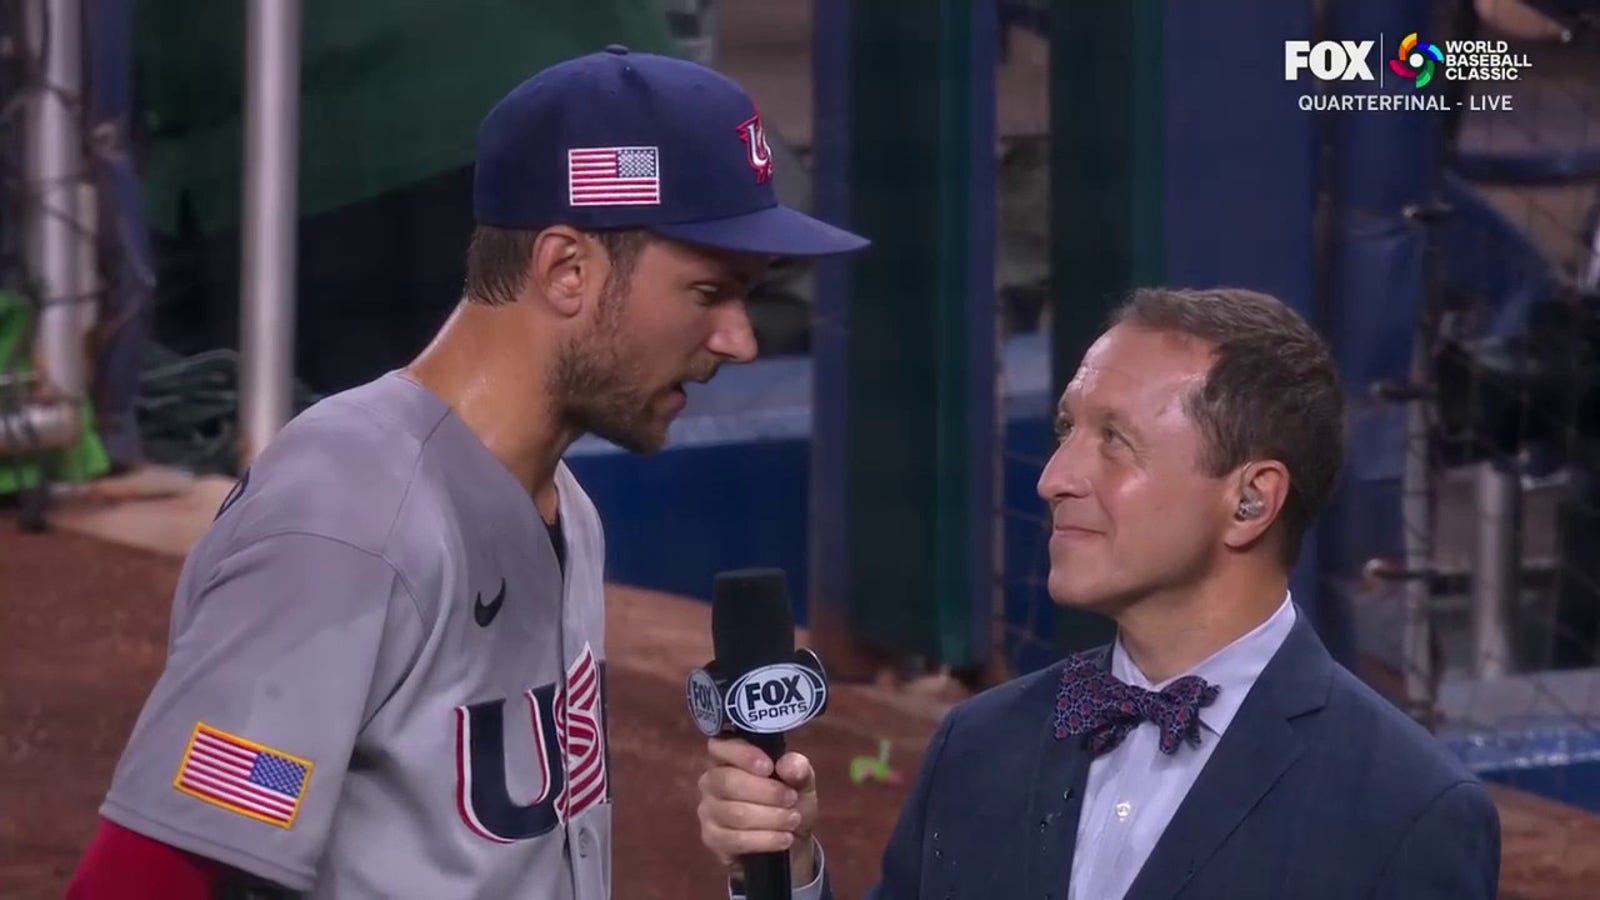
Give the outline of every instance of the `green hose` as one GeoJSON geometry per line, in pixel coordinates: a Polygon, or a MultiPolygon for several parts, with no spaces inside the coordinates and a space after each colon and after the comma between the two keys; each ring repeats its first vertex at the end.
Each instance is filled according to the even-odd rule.
{"type": "MultiPolygon", "coordinates": [[[[80,415],[82,432],[79,440],[68,447],[31,452],[9,458],[0,455],[0,496],[13,495],[38,486],[43,475],[56,482],[84,482],[103,476],[110,470],[109,458],[96,430],[93,404],[85,400],[80,415]]],[[[27,298],[13,291],[0,291],[0,421],[35,400],[23,386],[26,377],[32,374],[31,361],[26,349],[32,323],[32,305],[27,298]]]]}
{"type": "MultiPolygon", "coordinates": [[[[236,351],[219,349],[184,357],[159,344],[147,343],[142,361],[137,412],[144,455],[152,462],[200,474],[219,474],[237,477],[240,452],[239,419],[239,357],[236,351]]],[[[293,393],[293,410],[296,414],[321,398],[297,380],[293,393]]]]}

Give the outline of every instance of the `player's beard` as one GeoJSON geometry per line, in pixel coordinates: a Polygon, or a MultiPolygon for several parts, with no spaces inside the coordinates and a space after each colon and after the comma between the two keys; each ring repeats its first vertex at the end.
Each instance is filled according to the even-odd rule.
{"type": "Polygon", "coordinates": [[[654,408],[657,392],[651,391],[633,353],[624,345],[621,312],[627,299],[608,285],[590,332],[564,343],[555,359],[552,384],[570,422],[583,432],[594,434],[633,453],[653,453],[665,446],[666,425],[654,408]]]}

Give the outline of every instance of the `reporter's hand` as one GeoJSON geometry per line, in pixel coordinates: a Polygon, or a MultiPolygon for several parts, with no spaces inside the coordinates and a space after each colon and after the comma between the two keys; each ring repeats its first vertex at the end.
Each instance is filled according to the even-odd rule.
{"type": "Polygon", "coordinates": [[[816,876],[812,833],[817,813],[815,774],[807,757],[790,751],[777,761],[777,779],[772,777],[773,765],[766,753],[741,738],[712,738],[708,743],[710,766],[699,780],[700,800],[697,811],[703,844],[726,866],[737,870],[739,855],[789,850],[793,886],[809,884],[816,876]]]}

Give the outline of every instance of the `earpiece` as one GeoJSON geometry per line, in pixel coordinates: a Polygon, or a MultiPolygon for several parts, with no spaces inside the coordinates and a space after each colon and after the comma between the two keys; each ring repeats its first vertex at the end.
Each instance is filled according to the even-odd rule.
{"type": "Polygon", "coordinates": [[[1264,503],[1258,498],[1252,496],[1240,501],[1235,517],[1240,520],[1249,520],[1261,515],[1264,509],[1264,503]]]}

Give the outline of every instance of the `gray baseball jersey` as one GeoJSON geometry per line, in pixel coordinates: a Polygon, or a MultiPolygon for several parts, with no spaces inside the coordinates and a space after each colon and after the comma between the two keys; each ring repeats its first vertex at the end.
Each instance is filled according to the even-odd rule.
{"type": "Polygon", "coordinates": [[[232,865],[316,898],[604,898],[610,896],[611,800],[604,692],[603,532],[593,504],[564,465],[559,469],[560,529],[548,529],[519,483],[439,398],[395,372],[317,404],[290,423],[261,455],[187,559],[174,599],[167,664],[132,732],[101,812],[109,819],[153,838],[232,865]]]}

